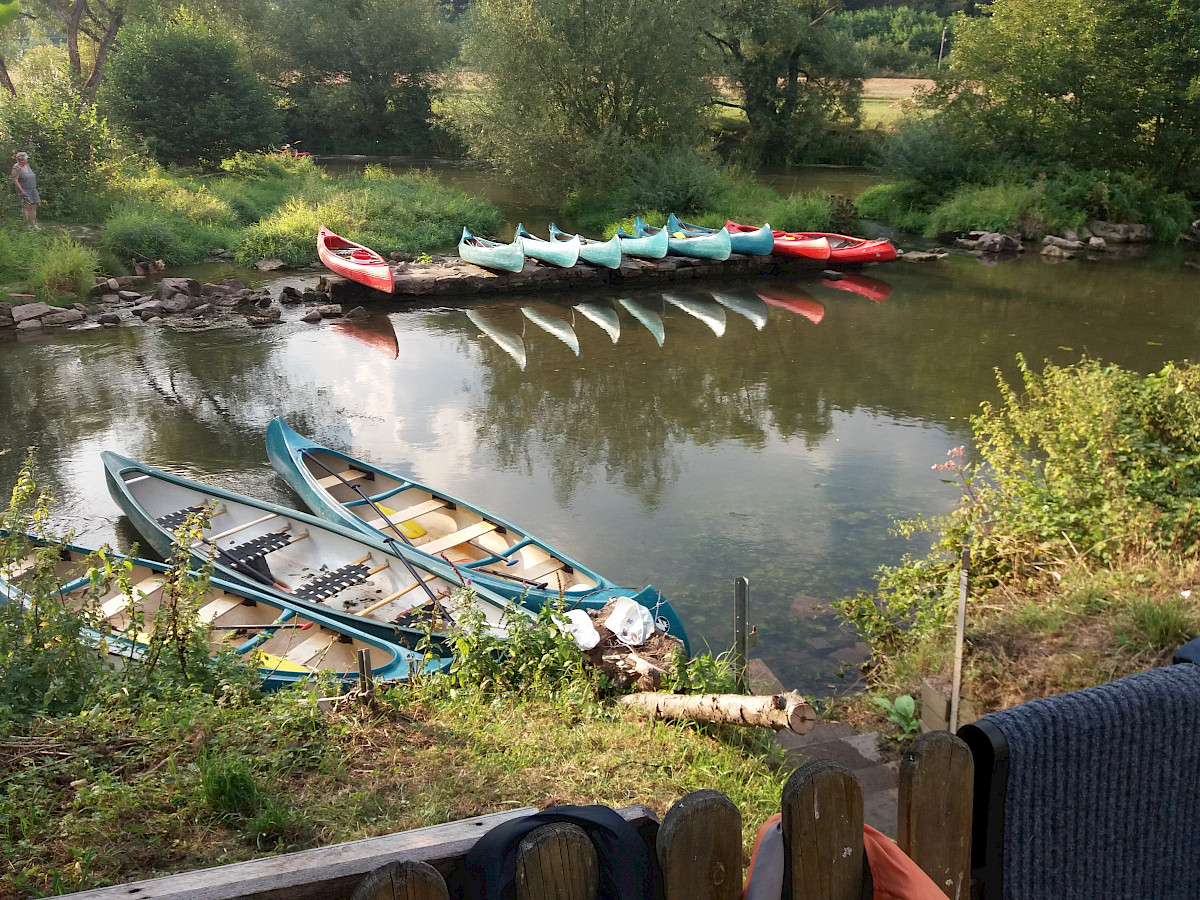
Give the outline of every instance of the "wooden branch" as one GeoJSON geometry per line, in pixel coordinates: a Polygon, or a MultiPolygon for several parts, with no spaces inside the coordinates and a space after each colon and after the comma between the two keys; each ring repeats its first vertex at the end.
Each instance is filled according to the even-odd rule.
{"type": "Polygon", "coordinates": [[[687,695],[647,692],[630,694],[618,698],[618,703],[655,717],[670,718],[686,718],[700,721],[771,728],[777,731],[785,728],[797,734],[805,734],[812,730],[818,720],[815,710],[797,691],[771,695],[745,695],[725,694],[687,695]]]}

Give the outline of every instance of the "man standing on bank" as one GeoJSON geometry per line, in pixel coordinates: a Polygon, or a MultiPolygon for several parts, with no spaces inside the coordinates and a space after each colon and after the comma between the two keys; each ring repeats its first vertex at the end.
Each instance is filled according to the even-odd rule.
{"type": "Polygon", "coordinates": [[[37,210],[40,199],[36,184],[36,175],[30,167],[28,153],[21,151],[16,154],[16,161],[12,168],[13,182],[18,193],[22,199],[22,212],[28,226],[32,230],[41,230],[37,222],[37,210]]]}

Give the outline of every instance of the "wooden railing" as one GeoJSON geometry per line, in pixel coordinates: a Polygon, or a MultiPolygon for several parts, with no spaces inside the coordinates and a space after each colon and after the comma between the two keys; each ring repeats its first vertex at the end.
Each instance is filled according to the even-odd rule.
{"type": "MultiPolygon", "coordinates": [[[[390,900],[448,900],[444,877],[456,872],[480,836],[500,823],[537,811],[526,808],[406,832],[69,895],[80,900],[390,900]]],[[[788,874],[782,900],[860,900],[864,862],[862,789],[852,772],[835,762],[817,759],[798,768],[785,783],[781,800],[788,874]]],[[[903,758],[900,770],[897,831],[899,846],[954,900],[967,900],[970,886],[970,831],[973,778],[971,755],[961,740],[947,732],[930,732],[916,739],[903,758]]],[[[681,797],[661,820],[646,806],[630,806],[617,811],[634,826],[656,856],[663,874],[665,900],[741,900],[743,879],[742,814],[728,797],[718,791],[700,790],[681,797]]],[[[596,900],[598,873],[595,849],[579,827],[558,822],[532,831],[520,842],[517,860],[516,900],[596,900]]]]}

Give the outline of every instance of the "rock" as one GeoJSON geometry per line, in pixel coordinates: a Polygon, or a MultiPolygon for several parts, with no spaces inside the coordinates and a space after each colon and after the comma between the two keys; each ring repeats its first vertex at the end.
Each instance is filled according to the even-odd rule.
{"type": "Polygon", "coordinates": [[[276,324],[279,320],[277,318],[268,316],[250,316],[246,318],[250,325],[254,327],[265,327],[276,324]]]}
{"type": "Polygon", "coordinates": [[[138,291],[124,290],[117,291],[117,298],[124,301],[137,301],[141,299],[141,295],[138,291]]]}
{"type": "Polygon", "coordinates": [[[1090,229],[1093,234],[1103,238],[1109,243],[1143,243],[1152,240],[1153,236],[1152,231],[1147,225],[1139,224],[1125,224],[1106,222],[1097,220],[1090,223],[1090,229]]]}
{"type": "Polygon", "coordinates": [[[1129,226],[1130,230],[1130,243],[1146,243],[1153,240],[1153,232],[1149,225],[1142,224],[1133,224],[1129,226]]]}
{"type": "Polygon", "coordinates": [[[974,249],[987,253],[996,253],[1023,252],[1023,247],[1019,241],[1010,235],[1002,233],[988,233],[979,238],[974,249]]]}
{"type": "Polygon", "coordinates": [[[306,303],[319,304],[327,304],[329,301],[329,296],[326,292],[314,290],[305,290],[300,296],[301,300],[306,303]]]}
{"type": "Polygon", "coordinates": [[[1068,228],[1063,229],[1063,236],[1067,241],[1078,242],[1082,240],[1078,233],[1074,229],[1068,228]]]}
{"type": "Polygon", "coordinates": [[[34,318],[16,322],[16,330],[21,332],[36,331],[41,330],[42,327],[40,319],[34,318]]]}
{"type": "Polygon", "coordinates": [[[1108,250],[1108,243],[1102,238],[1094,235],[1088,238],[1087,246],[1088,250],[1094,252],[1103,252],[1108,250]]]}
{"type": "Polygon", "coordinates": [[[302,294],[295,286],[287,285],[281,289],[279,300],[284,303],[298,303],[302,301],[302,294]]]}
{"type": "Polygon", "coordinates": [[[35,302],[36,298],[34,294],[18,293],[12,293],[8,295],[14,303],[24,303],[26,304],[35,302]]]}
{"type": "Polygon", "coordinates": [[[368,312],[362,305],[351,309],[345,314],[347,318],[359,318],[368,316],[368,312]]]}
{"type": "Polygon", "coordinates": [[[1071,259],[1075,257],[1075,252],[1064,248],[1055,244],[1047,244],[1042,247],[1041,254],[1044,259],[1051,260],[1056,260],[1071,259]]]}
{"type": "Polygon", "coordinates": [[[268,295],[266,296],[260,296],[254,300],[254,304],[261,309],[267,309],[272,305],[273,301],[271,297],[268,295]]]}
{"type": "Polygon", "coordinates": [[[286,267],[282,260],[274,258],[272,259],[261,259],[254,264],[254,268],[260,271],[273,271],[286,267]]]}
{"type": "Polygon", "coordinates": [[[974,239],[967,237],[959,237],[954,240],[954,246],[957,248],[969,250],[976,250],[978,243],[978,239],[974,239]]]}
{"type": "Polygon", "coordinates": [[[73,324],[83,321],[86,317],[83,313],[75,309],[65,309],[41,317],[42,326],[59,326],[73,324]]]}
{"type": "Polygon", "coordinates": [[[5,315],[0,315],[0,328],[12,327],[15,323],[11,316],[5,315]]]}
{"type": "Polygon", "coordinates": [[[10,314],[14,320],[18,325],[28,320],[40,318],[55,311],[55,308],[45,303],[30,303],[26,304],[13,306],[10,314]]]}
{"type": "Polygon", "coordinates": [[[322,315],[318,310],[314,309],[309,311],[302,317],[301,321],[312,324],[322,321],[322,315]]]}
{"type": "Polygon", "coordinates": [[[240,291],[248,289],[243,282],[236,278],[230,277],[222,278],[219,284],[233,291],[240,291]]]}
{"type": "Polygon", "coordinates": [[[944,252],[922,251],[907,251],[902,254],[898,254],[898,259],[908,262],[930,262],[947,258],[948,254],[944,252]]]}
{"type": "Polygon", "coordinates": [[[319,312],[322,318],[337,318],[343,315],[341,304],[327,304],[316,307],[317,312],[319,312]]]}
{"type": "Polygon", "coordinates": [[[213,303],[203,303],[193,309],[192,311],[195,315],[200,316],[209,315],[215,313],[217,308],[213,303]]]}
{"type": "Polygon", "coordinates": [[[271,319],[278,322],[282,317],[282,308],[276,305],[262,309],[261,313],[261,317],[271,319]]]}
{"type": "Polygon", "coordinates": [[[148,280],[146,276],[142,275],[122,275],[115,278],[118,284],[122,288],[127,288],[133,285],[143,283],[148,280]]]}
{"type": "Polygon", "coordinates": [[[112,312],[104,312],[98,318],[98,322],[103,325],[108,326],[115,326],[120,324],[121,320],[119,314],[112,312]]]}
{"type": "Polygon", "coordinates": [[[1050,246],[1054,246],[1067,251],[1076,251],[1085,249],[1085,245],[1082,241],[1058,237],[1051,235],[1046,235],[1043,239],[1043,247],[1050,246]]]}
{"type": "Polygon", "coordinates": [[[162,315],[164,311],[163,301],[155,300],[150,300],[136,305],[131,309],[131,313],[139,317],[144,321],[152,317],[157,317],[162,315]]]}
{"type": "Polygon", "coordinates": [[[175,294],[180,293],[192,296],[199,296],[201,292],[201,285],[196,279],[179,277],[164,277],[159,284],[159,297],[164,300],[175,294]]]}
{"type": "Polygon", "coordinates": [[[0,315],[11,318],[11,312],[13,304],[9,302],[0,302],[0,315]]]}
{"type": "Polygon", "coordinates": [[[200,304],[200,298],[191,296],[184,294],[175,294],[170,298],[160,303],[160,312],[175,314],[184,312],[200,304]]]}

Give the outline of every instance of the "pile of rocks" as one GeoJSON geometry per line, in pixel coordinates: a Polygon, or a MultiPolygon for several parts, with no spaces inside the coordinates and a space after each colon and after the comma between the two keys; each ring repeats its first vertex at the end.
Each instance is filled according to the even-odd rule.
{"type": "MultiPolygon", "coordinates": [[[[1080,232],[1065,228],[1062,235],[1045,235],[1042,239],[1040,255],[1049,260],[1075,258],[1083,254],[1112,253],[1116,248],[1147,244],[1154,238],[1151,229],[1147,225],[1113,223],[1096,220],[1080,232]]],[[[973,231],[955,239],[955,246],[979,255],[1021,254],[1026,249],[1021,236],[1008,233],[973,231]]]]}

